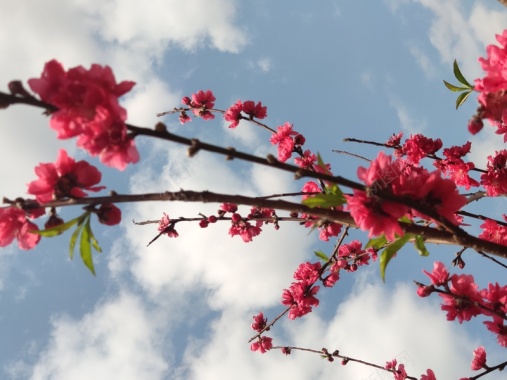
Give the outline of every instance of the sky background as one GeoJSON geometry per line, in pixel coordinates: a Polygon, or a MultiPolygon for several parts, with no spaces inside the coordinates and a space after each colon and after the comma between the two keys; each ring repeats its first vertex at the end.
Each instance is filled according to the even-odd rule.
{"type": "MultiPolygon", "coordinates": [[[[118,81],[133,80],[138,83],[123,101],[131,124],[150,127],[160,120],[154,115],[180,105],[180,99],[201,89],[215,92],[217,108],[226,109],[238,99],[260,101],[269,108],[266,123],[274,128],[288,121],[307,138],[306,148],[319,152],[335,173],[355,180],[359,159],[333,153],[332,149],[347,150],[373,159],[378,151],[367,146],[341,142],[346,136],[384,142],[393,133],[420,134],[443,139],[445,147],[472,141],[472,158],[479,167],[485,167],[487,156],[504,147],[501,139],[487,128],[472,139],[465,126],[478,105],[474,96],[457,112],[454,108],[455,95],[444,88],[442,78],[453,83],[452,62],[457,59],[465,76],[471,80],[482,76],[477,57],[485,55],[485,48],[507,25],[507,9],[494,1],[423,0],[290,2],[286,1],[195,0],[191,1],[157,0],[142,3],[127,0],[3,1],[0,16],[0,90],[6,91],[9,80],[39,77],[45,62],[55,58],[67,68],[95,63],[111,65],[118,81]]],[[[0,379],[238,379],[308,379],[333,378],[367,380],[391,378],[366,366],[323,362],[318,356],[296,351],[288,358],[276,351],[263,355],[249,351],[252,316],[262,310],[269,320],[279,314],[282,289],[289,287],[293,272],[301,262],[312,260],[315,249],[331,252],[333,241],[326,245],[297,225],[283,224],[278,232],[268,228],[250,244],[229,236],[226,224],[201,229],[194,225],[178,225],[179,239],[161,238],[147,249],[146,245],[157,233],[154,225],[137,226],[130,222],[159,219],[164,211],[174,218],[215,213],[218,205],[159,203],[122,205],[123,220],[120,226],[94,229],[104,252],[95,256],[96,278],[78,260],[68,259],[68,234],[41,242],[34,251],[20,251],[13,245],[0,251],[0,379]]],[[[429,246],[430,258],[421,258],[408,246],[388,267],[386,285],[381,283],[377,263],[352,275],[344,274],[334,289],[320,291],[321,306],[297,321],[281,320],[269,334],[276,344],[332,350],[381,365],[394,358],[405,363],[410,375],[417,377],[431,367],[439,379],[454,379],[473,375],[469,369],[473,349],[485,345],[491,365],[505,359],[505,353],[479,321],[464,325],[447,322],[436,297],[418,299],[412,280],[427,281],[420,268],[430,270],[435,259],[450,264],[458,248],[429,246]]],[[[103,172],[103,185],[122,194],[186,189],[256,195],[300,190],[303,182],[270,169],[234,162],[202,152],[190,160],[183,146],[136,138],[142,160],[120,173],[90,158],[103,172]]],[[[54,162],[58,149],[64,147],[77,159],[89,159],[72,141],[57,140],[40,109],[18,106],[0,112],[1,195],[12,198],[26,194],[26,184],[35,179],[33,169],[39,162],[54,162]]],[[[244,123],[232,131],[220,120],[180,125],[175,116],[162,118],[172,132],[262,155],[276,152],[266,131],[244,123]]],[[[489,262],[468,252],[463,258],[481,286],[506,278],[489,262]]],[[[494,199],[469,208],[499,218],[505,209],[505,199],[494,199]]],[[[80,209],[60,210],[66,219],[77,216],[80,209]]],[[[365,240],[365,234],[354,231],[350,237],[365,240]]],[[[502,379],[498,372],[485,378],[502,379]]]]}

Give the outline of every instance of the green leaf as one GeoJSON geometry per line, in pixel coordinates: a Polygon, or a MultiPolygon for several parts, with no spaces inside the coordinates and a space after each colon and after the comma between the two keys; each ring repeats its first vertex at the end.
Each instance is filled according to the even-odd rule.
{"type": "Polygon", "coordinates": [[[465,92],[461,94],[460,94],[456,100],[456,109],[458,109],[467,99],[471,93],[473,91],[467,91],[469,92],[465,92]]]}
{"type": "Polygon", "coordinates": [[[50,228],[44,230],[40,230],[34,231],[33,232],[45,237],[53,237],[61,234],[69,229],[74,225],[80,221],[87,213],[85,212],[84,214],[78,217],[60,225],[50,228]]]}
{"type": "Polygon", "coordinates": [[[444,80],[443,81],[445,86],[450,90],[454,92],[459,92],[469,90],[469,88],[467,87],[461,87],[455,86],[444,80]]]}
{"type": "Polygon", "coordinates": [[[379,259],[380,265],[380,272],[383,282],[385,282],[385,273],[387,266],[389,262],[392,258],[409,240],[413,235],[411,234],[406,234],[393,242],[388,245],[382,252],[379,259]]]}
{"type": "Polygon", "coordinates": [[[323,252],[319,251],[314,251],[315,256],[316,256],[322,261],[326,263],[330,260],[329,259],[323,252]]]}
{"type": "Polygon", "coordinates": [[[372,247],[378,250],[384,247],[387,242],[385,235],[382,235],[375,238],[369,240],[365,247],[366,248],[372,247]]]}
{"type": "Polygon", "coordinates": [[[74,250],[77,239],[80,233],[83,228],[83,224],[84,223],[80,222],[77,227],[75,231],[73,233],[70,240],[69,253],[70,260],[71,259],[73,259],[74,254],[74,250]]]}
{"type": "Polygon", "coordinates": [[[414,246],[419,254],[419,255],[424,256],[429,256],[429,252],[426,248],[424,242],[424,238],[420,235],[416,235],[418,236],[415,236],[414,246]]]}
{"type": "Polygon", "coordinates": [[[330,174],[328,169],[321,156],[320,157],[320,153],[317,153],[317,162],[318,166],[322,168],[326,174],[330,174]]]}
{"type": "Polygon", "coordinates": [[[413,221],[406,215],[405,215],[398,220],[401,222],[403,222],[409,224],[413,224],[413,221]]]}
{"type": "Polygon", "coordinates": [[[91,271],[94,276],[95,274],[93,262],[92,251],[90,241],[90,235],[91,231],[90,226],[90,221],[89,217],[82,230],[80,242],[80,252],[82,260],[86,267],[91,271]]]}
{"type": "Polygon", "coordinates": [[[465,79],[460,70],[456,60],[454,60],[453,69],[454,74],[457,80],[464,85],[471,89],[473,88],[473,86],[469,84],[467,80],[465,79]]]}
{"type": "Polygon", "coordinates": [[[328,208],[341,205],[345,203],[345,199],[343,195],[327,194],[316,194],[302,201],[302,205],[303,204],[311,208],[319,207],[324,208],[328,208]]]}
{"type": "Polygon", "coordinates": [[[102,251],[101,247],[99,246],[98,242],[95,237],[91,229],[91,227],[89,231],[90,235],[90,239],[93,247],[96,251],[101,253],[102,251]]]}
{"type": "Polygon", "coordinates": [[[347,203],[340,188],[336,185],[335,185],[325,187],[325,192],[321,194],[310,195],[307,199],[303,200],[302,203],[307,206],[312,208],[317,207],[329,208],[334,206],[338,206],[347,203]]]}

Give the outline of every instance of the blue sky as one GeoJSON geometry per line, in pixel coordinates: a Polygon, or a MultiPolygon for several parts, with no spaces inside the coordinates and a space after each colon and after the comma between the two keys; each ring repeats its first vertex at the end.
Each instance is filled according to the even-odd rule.
{"type": "MultiPolygon", "coordinates": [[[[336,173],[355,180],[359,160],[331,152],[335,149],[346,150],[371,158],[378,153],[374,148],[341,142],[347,136],[384,142],[393,132],[420,133],[444,140],[444,147],[472,141],[472,157],[484,168],[487,156],[504,145],[488,128],[471,139],[466,130],[467,119],[476,111],[476,99],[472,99],[457,112],[454,108],[455,95],[443,88],[442,79],[453,82],[452,61],[457,58],[467,79],[482,76],[477,59],[507,24],[507,9],[494,1],[389,0],[372,2],[342,1],[308,2],[205,0],[188,1],[156,0],[142,4],[128,0],[54,1],[4,3],[0,18],[1,87],[5,91],[10,80],[38,77],[46,61],[56,58],[68,68],[95,63],[111,65],[118,80],[134,80],[138,84],[124,102],[131,124],[153,126],[158,120],[154,114],[179,106],[181,97],[200,90],[213,89],[219,108],[227,108],[237,100],[261,100],[268,108],[267,124],[275,127],[288,121],[307,138],[307,147],[320,152],[336,173]]],[[[321,378],[382,379],[382,375],[363,366],[323,363],[319,357],[298,352],[286,358],[276,351],[263,355],[249,352],[250,318],[261,310],[271,319],[281,311],[279,304],[282,289],[289,286],[294,269],[318,248],[328,252],[333,248],[295,225],[283,225],[279,231],[268,230],[249,244],[228,236],[225,224],[203,229],[190,225],[178,227],[179,239],[162,238],[147,248],[155,232],[153,226],[134,226],[130,220],[159,219],[163,211],[174,217],[216,212],[217,205],[157,203],[121,206],[124,216],[121,226],[105,229],[95,226],[104,253],[95,256],[97,276],[92,277],[79,260],[69,261],[67,254],[68,235],[42,242],[34,251],[24,252],[13,246],[0,250],[0,379],[238,379],[317,379],[321,378]]],[[[418,299],[412,280],[426,281],[420,268],[430,269],[435,259],[450,263],[456,248],[430,246],[431,258],[421,258],[409,247],[389,265],[386,285],[380,282],[377,265],[342,278],[334,289],[322,292],[321,305],[310,315],[298,321],[283,320],[271,333],[277,343],[304,347],[338,349],[348,355],[381,364],[398,356],[414,377],[433,367],[439,380],[468,376],[472,350],[483,343],[492,362],[503,360],[505,353],[479,323],[461,326],[446,321],[436,298],[418,299]]],[[[222,159],[202,152],[190,160],[181,146],[139,139],[142,161],[121,173],[100,166],[107,189],[136,193],[183,189],[266,195],[272,192],[298,191],[303,184],[273,170],[222,159]]],[[[61,146],[81,160],[87,156],[74,148],[73,141],[58,141],[40,110],[19,106],[0,111],[2,196],[23,196],[39,162],[52,162],[61,146]]],[[[163,117],[171,132],[263,155],[274,152],[266,132],[246,123],[231,131],[221,120],[180,125],[175,117],[163,117]]],[[[482,285],[505,277],[493,266],[470,253],[465,256],[467,266],[482,285]]],[[[498,219],[505,208],[505,199],[485,201],[482,207],[498,219]]],[[[78,210],[61,210],[63,217],[71,218],[78,210]]],[[[365,240],[364,234],[354,232],[351,236],[365,240]]],[[[488,377],[500,380],[500,373],[488,377]]]]}

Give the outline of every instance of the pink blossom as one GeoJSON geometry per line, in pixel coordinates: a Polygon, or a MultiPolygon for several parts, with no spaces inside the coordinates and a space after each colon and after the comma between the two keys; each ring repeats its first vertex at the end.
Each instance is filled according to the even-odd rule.
{"type": "Polygon", "coordinates": [[[258,312],[260,313],[255,316],[253,316],[254,321],[251,326],[253,330],[257,331],[258,332],[262,331],[266,326],[267,322],[267,320],[264,316],[262,312],[258,312]]]}
{"type": "Polygon", "coordinates": [[[312,181],[308,181],[303,185],[302,192],[304,193],[308,193],[311,195],[302,195],[302,200],[304,200],[310,197],[316,193],[321,193],[322,191],[317,183],[316,183],[312,181]]]}
{"type": "Polygon", "coordinates": [[[435,289],[434,285],[427,286],[421,285],[419,285],[417,289],[417,294],[421,297],[428,297],[435,289]]]}
{"type": "Polygon", "coordinates": [[[291,156],[295,146],[295,142],[291,136],[295,136],[299,134],[293,130],[293,126],[287,122],[283,126],[278,126],[277,130],[278,131],[271,136],[270,141],[273,145],[278,145],[278,159],[282,162],[286,162],[291,156]]]}
{"type": "Polygon", "coordinates": [[[497,316],[493,316],[493,321],[485,321],[483,322],[488,330],[496,334],[498,343],[503,347],[507,347],[507,326],[504,325],[504,319],[497,316]]]}
{"type": "Polygon", "coordinates": [[[288,318],[293,320],[302,316],[312,311],[312,308],[319,305],[319,300],[315,296],[321,287],[317,286],[313,286],[308,289],[308,285],[303,282],[295,282],[288,289],[284,289],[282,296],[282,304],[290,307],[288,318]]]}
{"type": "Polygon", "coordinates": [[[386,145],[393,147],[393,148],[400,147],[401,140],[403,136],[403,132],[399,132],[398,134],[394,134],[390,137],[386,143],[386,145]]]}
{"type": "Polygon", "coordinates": [[[345,195],[347,202],[347,207],[358,226],[363,230],[368,231],[369,238],[385,234],[390,241],[395,241],[395,234],[402,236],[403,232],[398,220],[400,218],[408,212],[408,207],[393,202],[383,201],[373,196],[369,198],[364,191],[353,189],[353,196],[345,195]]]}
{"type": "Polygon", "coordinates": [[[473,135],[475,135],[476,134],[482,130],[484,126],[483,121],[480,117],[476,116],[473,116],[469,121],[467,127],[469,132],[473,135]]]}
{"type": "Polygon", "coordinates": [[[323,241],[329,241],[330,236],[331,237],[336,237],[340,233],[342,226],[341,224],[336,223],[332,222],[328,222],[323,225],[325,226],[319,227],[319,239],[323,241]]]}
{"type": "Polygon", "coordinates": [[[256,105],[254,101],[245,101],[243,104],[243,112],[249,116],[251,120],[252,119],[254,118],[261,119],[265,118],[267,115],[267,107],[263,106],[261,102],[257,102],[257,104],[256,105]]]}
{"type": "MultiPolygon", "coordinates": [[[[434,209],[437,213],[452,223],[457,224],[459,220],[455,213],[461,209],[467,202],[466,198],[458,192],[456,185],[452,180],[442,178],[439,170],[427,174],[421,172],[421,178],[425,178],[425,182],[417,191],[413,198],[426,207],[434,209]]],[[[408,195],[405,191],[402,186],[392,191],[397,195],[408,195]]],[[[423,218],[427,218],[422,212],[412,209],[412,213],[423,218]]],[[[414,186],[408,185],[413,190],[414,186]]]]}
{"type": "Polygon", "coordinates": [[[41,236],[30,231],[38,230],[38,226],[27,219],[25,211],[13,206],[0,208],[0,246],[4,247],[12,243],[14,239],[18,239],[18,245],[21,249],[28,250],[34,248],[40,240],[41,236]]]}
{"type": "Polygon", "coordinates": [[[184,111],[181,111],[179,118],[180,122],[182,125],[186,123],[191,122],[192,120],[188,114],[184,111]]]}
{"type": "Polygon", "coordinates": [[[507,69],[505,63],[507,60],[507,30],[500,35],[497,35],[496,37],[501,46],[490,45],[486,47],[488,58],[479,58],[479,61],[486,74],[484,78],[475,80],[475,90],[480,93],[478,97],[479,102],[482,106],[481,118],[487,118],[493,123],[497,125],[507,124],[507,99],[505,95],[507,88],[507,69]]]}
{"type": "Polygon", "coordinates": [[[368,186],[375,188],[386,188],[399,177],[402,175],[404,166],[402,160],[392,160],[392,156],[387,155],[382,151],[380,151],[375,159],[371,161],[370,166],[366,168],[360,166],[357,170],[357,177],[368,186]]]}
{"type": "Polygon", "coordinates": [[[434,370],[428,369],[427,368],[427,373],[422,375],[420,380],[437,380],[433,371],[434,370]]]}
{"type": "Polygon", "coordinates": [[[170,220],[169,215],[164,212],[162,217],[160,221],[159,220],[158,231],[164,231],[170,224],[170,220]]]}
{"type": "Polygon", "coordinates": [[[339,279],[339,273],[337,270],[336,272],[332,272],[327,276],[324,278],[322,282],[325,287],[331,287],[335,285],[335,284],[339,279]]]}
{"type": "Polygon", "coordinates": [[[317,161],[317,156],[310,151],[311,150],[307,150],[303,153],[303,157],[296,157],[294,160],[296,164],[297,165],[302,168],[307,169],[308,169],[314,166],[317,161]]]}
{"type": "Polygon", "coordinates": [[[293,277],[297,280],[304,282],[307,284],[313,284],[318,280],[319,276],[319,272],[321,268],[320,262],[313,263],[307,262],[299,265],[298,269],[294,273],[293,277]]]}
{"type": "Polygon", "coordinates": [[[507,150],[503,150],[495,152],[495,156],[488,156],[487,172],[481,175],[481,185],[484,186],[487,192],[488,196],[497,196],[502,195],[507,193],[507,170],[506,166],[507,158],[507,150]]]}
{"type": "MultiPolygon", "coordinates": [[[[486,301],[485,305],[489,308],[499,313],[507,314],[507,285],[501,286],[497,283],[493,284],[489,283],[488,288],[480,291],[481,297],[486,301]]],[[[488,315],[492,315],[494,314],[486,310],[482,310],[483,314],[488,315]]]]}
{"type": "Polygon", "coordinates": [[[439,295],[443,300],[441,307],[442,310],[447,311],[447,320],[451,321],[458,318],[459,323],[470,320],[471,318],[481,314],[481,310],[474,303],[482,303],[482,298],[478,291],[478,287],[475,283],[472,275],[457,275],[455,274],[451,276],[451,282],[449,289],[451,294],[443,294],[439,293],[439,295]]]}
{"type": "MultiPolygon", "coordinates": [[[[497,243],[503,245],[507,245],[507,226],[501,225],[495,221],[491,219],[486,219],[484,223],[480,227],[483,231],[479,236],[479,238],[497,243]]],[[[505,214],[504,217],[505,220],[505,214]]]]}
{"type": "Polygon", "coordinates": [[[449,273],[446,268],[444,264],[442,262],[436,261],[433,265],[433,269],[432,273],[430,273],[424,270],[423,271],[430,279],[433,285],[440,286],[446,285],[449,280],[449,273]]]}
{"type": "Polygon", "coordinates": [[[385,366],[386,369],[393,372],[395,380],[405,380],[407,376],[407,374],[403,364],[399,364],[397,369],[396,367],[397,363],[396,359],[393,359],[391,362],[387,362],[385,366]]]}
{"type": "MultiPolygon", "coordinates": [[[[216,99],[211,90],[203,91],[201,90],[196,93],[192,94],[192,99],[189,105],[190,105],[195,116],[199,116],[205,120],[210,120],[216,117],[208,110],[213,108],[215,104],[216,99]]],[[[189,98],[183,98],[185,104],[185,100],[189,98]]]]}
{"type": "Polygon", "coordinates": [[[128,163],[135,163],[140,159],[132,138],[128,136],[125,122],[127,115],[126,110],[119,105],[118,98],[131,90],[135,83],[126,81],[117,84],[112,71],[108,66],[92,65],[89,71],[80,66],[65,71],[62,65],[55,60],[46,63],[41,78],[31,79],[28,82],[32,90],[38,94],[42,100],[58,108],[51,116],[50,126],[56,130],[60,139],[65,139],[78,136],[78,145],[94,156],[98,155],[101,161],[107,165],[123,170],[128,163]]]}
{"type": "Polygon", "coordinates": [[[232,123],[229,126],[229,128],[236,128],[243,117],[240,112],[243,110],[243,105],[240,99],[235,104],[228,108],[224,114],[224,119],[232,123]]]}
{"type": "Polygon", "coordinates": [[[158,231],[160,232],[167,235],[169,237],[175,237],[175,238],[179,236],[178,232],[174,229],[174,222],[171,222],[169,215],[164,212],[162,217],[160,221],[159,220],[158,231]]]}
{"type": "Polygon", "coordinates": [[[55,199],[74,197],[78,198],[87,196],[87,193],[82,190],[97,192],[105,188],[104,186],[93,186],[100,182],[101,178],[101,174],[96,167],[83,160],[76,162],[68,156],[65,150],[61,149],[58,154],[57,160],[54,164],[50,163],[41,163],[34,169],[39,179],[31,182],[28,186],[28,193],[35,195],[38,203],[45,203],[55,199]]]}
{"type": "MultiPolygon", "coordinates": [[[[244,242],[252,242],[253,237],[257,236],[261,233],[262,229],[258,226],[252,226],[248,221],[244,221],[234,222],[234,219],[228,233],[232,236],[240,235],[244,242]]],[[[237,215],[239,214],[234,214],[237,215]]]]}
{"type": "Polygon", "coordinates": [[[469,176],[469,171],[475,168],[474,164],[470,162],[466,163],[461,159],[455,158],[457,159],[448,159],[439,161],[438,164],[439,169],[448,174],[451,180],[453,180],[456,184],[456,185],[465,187],[466,190],[469,190],[471,186],[475,187],[479,186],[479,182],[469,176]]]}
{"type": "Polygon", "coordinates": [[[251,345],[251,351],[258,351],[263,354],[272,348],[272,338],[263,336],[259,337],[258,341],[253,342],[251,345]]]}
{"type": "Polygon", "coordinates": [[[238,208],[236,204],[228,203],[224,203],[220,205],[220,207],[219,211],[225,212],[229,212],[234,213],[236,212],[238,208]]]}
{"type": "Polygon", "coordinates": [[[471,365],[471,369],[475,371],[479,370],[485,367],[486,365],[486,354],[485,350],[483,346],[480,346],[473,352],[474,356],[471,365]]]}
{"type": "Polygon", "coordinates": [[[421,134],[411,135],[409,139],[406,140],[402,148],[404,154],[406,155],[409,162],[417,166],[422,158],[435,153],[442,147],[442,141],[439,139],[434,140],[426,137],[421,134]]]}

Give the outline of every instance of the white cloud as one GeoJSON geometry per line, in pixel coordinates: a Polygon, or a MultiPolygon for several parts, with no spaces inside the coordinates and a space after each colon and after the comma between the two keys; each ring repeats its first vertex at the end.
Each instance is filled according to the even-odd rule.
{"type": "Polygon", "coordinates": [[[152,1],[141,6],[137,3],[126,0],[98,1],[91,5],[89,1],[76,1],[88,15],[90,22],[95,24],[97,30],[105,40],[113,44],[126,44],[154,56],[160,57],[161,53],[171,44],[176,44],[188,49],[194,49],[208,43],[218,50],[236,53],[246,44],[247,40],[245,33],[238,27],[234,25],[234,18],[236,11],[236,0],[221,0],[211,3],[202,0],[189,2],[185,2],[161,0],[152,1]]]}
{"type": "Polygon", "coordinates": [[[390,97],[390,105],[395,109],[397,117],[404,132],[412,133],[413,134],[418,133],[422,133],[426,127],[424,119],[417,117],[416,112],[410,109],[403,103],[398,99],[394,97],[390,97]]]}
{"type": "Polygon", "coordinates": [[[410,44],[409,49],[411,54],[416,60],[416,61],[423,71],[428,78],[433,78],[435,74],[436,69],[434,65],[430,59],[425,52],[421,50],[418,46],[414,44],[410,44]]]}
{"type": "Polygon", "coordinates": [[[266,73],[270,71],[271,67],[271,60],[268,58],[262,58],[257,61],[257,65],[261,70],[262,72],[266,73]]]}
{"type": "MultiPolygon", "coordinates": [[[[93,62],[110,65],[115,73],[117,80],[134,80],[138,83],[125,103],[129,106],[129,121],[147,126],[156,122],[155,113],[180,102],[179,95],[169,88],[154,70],[154,62],[162,63],[163,54],[171,44],[194,50],[205,45],[226,52],[238,52],[247,42],[246,34],[235,24],[236,0],[221,0],[212,4],[203,0],[184,3],[177,1],[155,1],[142,5],[124,0],[93,1],[76,1],[53,0],[48,2],[27,5],[21,2],[10,2],[0,15],[0,21],[6,30],[16,31],[16,38],[7,32],[0,35],[0,55],[9,58],[0,61],[0,86],[5,89],[9,81],[15,79],[23,80],[40,75],[45,62],[55,58],[62,62],[66,68],[82,65],[88,67],[93,62]]],[[[73,141],[66,143],[55,140],[55,133],[48,128],[48,118],[41,116],[41,109],[29,109],[25,106],[14,106],[0,113],[0,123],[4,130],[0,144],[2,161],[10,163],[2,166],[0,174],[4,178],[18,178],[12,183],[4,183],[2,195],[15,196],[23,195],[26,189],[25,184],[33,179],[33,168],[40,162],[53,162],[59,147],[74,145],[73,141]]]]}
{"type": "MultiPolygon", "coordinates": [[[[133,253],[132,273],[148,293],[155,297],[172,288],[176,282],[181,289],[191,290],[200,287],[214,289],[208,301],[216,308],[222,308],[226,305],[234,305],[238,308],[247,308],[253,305],[267,305],[278,302],[279,294],[273,294],[272,289],[281,289],[290,283],[290,275],[305,255],[309,254],[313,239],[301,234],[299,226],[283,222],[279,231],[274,231],[272,224],[263,226],[263,232],[250,243],[244,243],[239,236],[231,238],[228,234],[229,222],[225,221],[202,229],[194,223],[178,223],[176,228],[181,236],[173,240],[164,235],[148,248],[143,248],[157,233],[155,225],[143,226],[127,226],[127,234],[124,243],[133,253]]],[[[138,175],[134,176],[132,189],[134,193],[165,191],[171,184],[179,182],[179,176],[185,176],[184,188],[196,190],[206,190],[231,194],[231,189],[238,194],[253,195],[255,190],[272,177],[270,173],[260,170],[251,172],[255,179],[248,180],[250,169],[231,163],[205,152],[201,152],[192,159],[184,158],[185,152],[180,146],[169,150],[161,143],[155,155],[160,159],[165,158],[167,162],[162,170],[156,173],[140,168],[138,175]],[[180,172],[174,173],[172,169],[177,161],[189,168],[187,174],[180,172]]],[[[136,205],[125,219],[148,220],[160,219],[164,210],[174,219],[181,217],[198,217],[199,212],[207,215],[216,214],[219,204],[178,203],[167,202],[136,205]]],[[[289,189],[293,180],[278,176],[279,190],[289,189]]],[[[244,207],[239,210],[244,215],[249,212],[250,207],[244,207]]],[[[122,268],[115,259],[113,263],[115,268],[122,268]]]]}
{"type": "MultiPolygon", "coordinates": [[[[355,290],[340,304],[331,320],[323,319],[318,307],[315,312],[293,322],[285,317],[265,335],[273,337],[275,345],[291,345],[319,350],[324,347],[331,351],[338,349],[341,354],[381,365],[397,357],[398,362],[405,364],[409,374],[418,378],[428,368],[434,369],[438,379],[457,378],[468,375],[472,352],[467,350],[475,345],[465,332],[467,326],[457,326],[446,320],[435,299],[421,299],[415,293],[415,287],[411,284],[399,284],[393,292],[384,285],[365,280],[368,276],[364,273],[353,286],[355,290]]],[[[263,378],[287,377],[295,380],[313,378],[376,379],[386,375],[370,367],[351,362],[345,366],[340,365],[340,359],[331,364],[322,360],[318,355],[294,350],[291,355],[286,357],[276,350],[263,355],[249,351],[248,339],[255,334],[248,327],[248,323],[257,311],[242,314],[230,309],[212,324],[212,333],[208,343],[200,341],[189,347],[182,369],[189,378],[210,379],[235,379],[240,372],[243,380],[263,378]]],[[[334,292],[342,292],[339,282],[334,292]]],[[[275,315],[267,315],[271,319],[275,315]]]]}
{"type": "Polygon", "coordinates": [[[157,333],[162,321],[157,319],[153,314],[146,311],[139,298],[130,294],[123,293],[116,299],[98,306],[94,311],[86,315],[80,321],[64,316],[53,320],[53,329],[49,345],[41,355],[37,363],[34,367],[31,379],[35,380],[40,379],[72,379],[76,380],[93,378],[97,380],[119,378],[124,380],[163,379],[168,366],[160,348],[161,344],[161,338],[157,333]]]}

